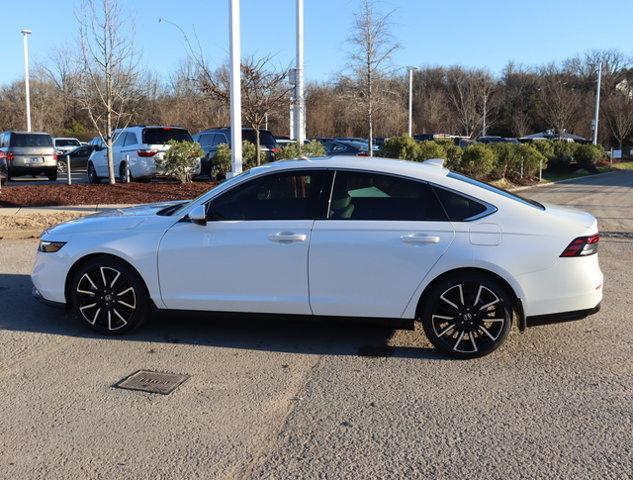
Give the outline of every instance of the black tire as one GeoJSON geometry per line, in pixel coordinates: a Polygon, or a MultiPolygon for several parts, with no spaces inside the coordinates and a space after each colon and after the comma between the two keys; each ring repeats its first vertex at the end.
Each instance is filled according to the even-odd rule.
{"type": "Polygon", "coordinates": [[[150,301],[144,281],[137,272],[124,262],[116,258],[104,255],[92,258],[84,263],[76,272],[71,282],[70,292],[72,312],[77,319],[89,328],[102,334],[113,335],[125,334],[134,330],[146,321],[150,313],[150,301]]]}
{"type": "Polygon", "coordinates": [[[437,349],[444,353],[457,358],[466,359],[481,357],[490,353],[496,349],[503,343],[511,328],[513,312],[513,297],[501,283],[492,276],[476,272],[466,272],[447,277],[439,281],[424,298],[421,319],[426,336],[437,349]]]}
{"type": "Polygon", "coordinates": [[[101,181],[99,177],[97,175],[96,170],[92,162],[88,162],[87,172],[88,180],[90,184],[99,184],[101,181]]]}
{"type": "Polygon", "coordinates": [[[58,177],[58,172],[56,167],[54,170],[51,170],[47,172],[47,176],[49,181],[56,181],[58,177]]]}

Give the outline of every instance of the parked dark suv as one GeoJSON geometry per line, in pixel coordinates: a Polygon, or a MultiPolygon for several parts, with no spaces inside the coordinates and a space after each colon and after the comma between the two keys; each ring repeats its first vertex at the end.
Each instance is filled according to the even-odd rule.
{"type": "MultiPolygon", "coordinates": [[[[210,129],[199,132],[193,136],[193,139],[199,143],[205,152],[205,156],[202,161],[201,168],[201,175],[213,176],[212,161],[219,145],[224,144],[231,146],[231,128],[222,128],[210,129]]],[[[274,161],[278,148],[276,140],[270,131],[266,130],[259,130],[260,140],[260,145],[263,153],[268,161],[274,161]]],[[[256,144],[256,133],[254,129],[246,128],[242,130],[242,139],[253,144],[256,144]]]]}
{"type": "Polygon", "coordinates": [[[45,133],[21,132],[8,131],[0,133],[0,168],[3,172],[7,181],[16,176],[30,175],[34,176],[41,174],[46,175],[51,182],[57,179],[57,157],[52,137],[45,133]]]}

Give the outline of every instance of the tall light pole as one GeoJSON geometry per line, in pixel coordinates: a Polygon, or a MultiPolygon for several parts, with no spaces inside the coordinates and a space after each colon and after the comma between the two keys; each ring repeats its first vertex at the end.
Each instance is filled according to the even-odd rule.
{"type": "Polygon", "coordinates": [[[296,66],[295,93],[294,97],[295,103],[294,122],[295,126],[294,130],[297,141],[299,145],[303,145],[305,138],[305,109],[304,86],[304,41],[303,0],[297,0],[296,23],[296,66]]]}
{"type": "Polygon", "coordinates": [[[602,62],[600,62],[598,66],[597,88],[596,92],[595,115],[593,123],[593,144],[597,146],[598,140],[599,120],[600,100],[601,88],[602,66],[602,62]]]}
{"type": "Polygon", "coordinates": [[[228,176],[234,176],[242,172],[242,130],[241,107],[241,80],[240,76],[241,72],[240,33],[240,0],[229,0],[230,18],[230,116],[231,138],[231,160],[232,166],[231,171],[228,176]]]}
{"type": "Polygon", "coordinates": [[[413,137],[413,71],[418,68],[410,66],[406,68],[408,68],[409,80],[409,88],[408,111],[408,133],[410,137],[413,137]]]}
{"type": "Polygon", "coordinates": [[[30,132],[31,130],[31,122],[30,99],[29,70],[28,38],[28,36],[32,33],[31,30],[24,29],[20,31],[23,35],[24,55],[24,64],[25,86],[26,115],[27,125],[27,131],[30,132]]]}

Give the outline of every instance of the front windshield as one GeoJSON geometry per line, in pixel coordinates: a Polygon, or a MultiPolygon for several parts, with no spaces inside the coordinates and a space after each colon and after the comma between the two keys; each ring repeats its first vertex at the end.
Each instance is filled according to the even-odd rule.
{"type": "Polygon", "coordinates": [[[249,170],[242,172],[235,176],[222,182],[203,193],[194,199],[188,202],[182,204],[172,211],[167,214],[172,215],[176,215],[181,212],[187,207],[193,203],[204,197],[217,190],[224,190],[228,188],[239,181],[251,171],[249,170]]]}

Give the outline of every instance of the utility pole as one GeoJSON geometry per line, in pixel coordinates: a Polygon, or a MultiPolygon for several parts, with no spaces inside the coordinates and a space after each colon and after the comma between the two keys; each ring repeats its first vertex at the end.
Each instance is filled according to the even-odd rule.
{"type": "Polygon", "coordinates": [[[297,142],[299,145],[303,145],[305,138],[305,109],[304,86],[304,41],[303,0],[297,0],[296,35],[296,68],[295,91],[294,97],[295,101],[294,121],[295,127],[294,129],[297,142]]]}
{"type": "Polygon", "coordinates": [[[241,107],[241,76],[240,29],[240,0],[229,0],[230,16],[230,114],[231,139],[231,159],[232,165],[231,172],[227,172],[229,177],[234,176],[242,172],[242,130],[241,107]]]}
{"type": "Polygon", "coordinates": [[[413,71],[416,70],[416,67],[408,66],[409,80],[409,88],[408,111],[408,133],[410,137],[413,137],[413,71]]]}
{"type": "Polygon", "coordinates": [[[599,116],[601,87],[602,67],[602,62],[600,62],[598,66],[597,88],[596,92],[595,115],[593,123],[593,144],[596,145],[598,144],[599,116]]]}
{"type": "Polygon", "coordinates": [[[484,92],[483,103],[483,113],[482,132],[482,136],[486,136],[487,132],[487,102],[488,94],[484,92]]]}
{"type": "Polygon", "coordinates": [[[28,36],[32,33],[31,30],[25,29],[21,30],[21,32],[23,34],[24,56],[24,64],[25,86],[26,115],[27,125],[27,131],[30,132],[31,130],[31,122],[30,99],[29,70],[29,63],[28,40],[28,36]]]}

